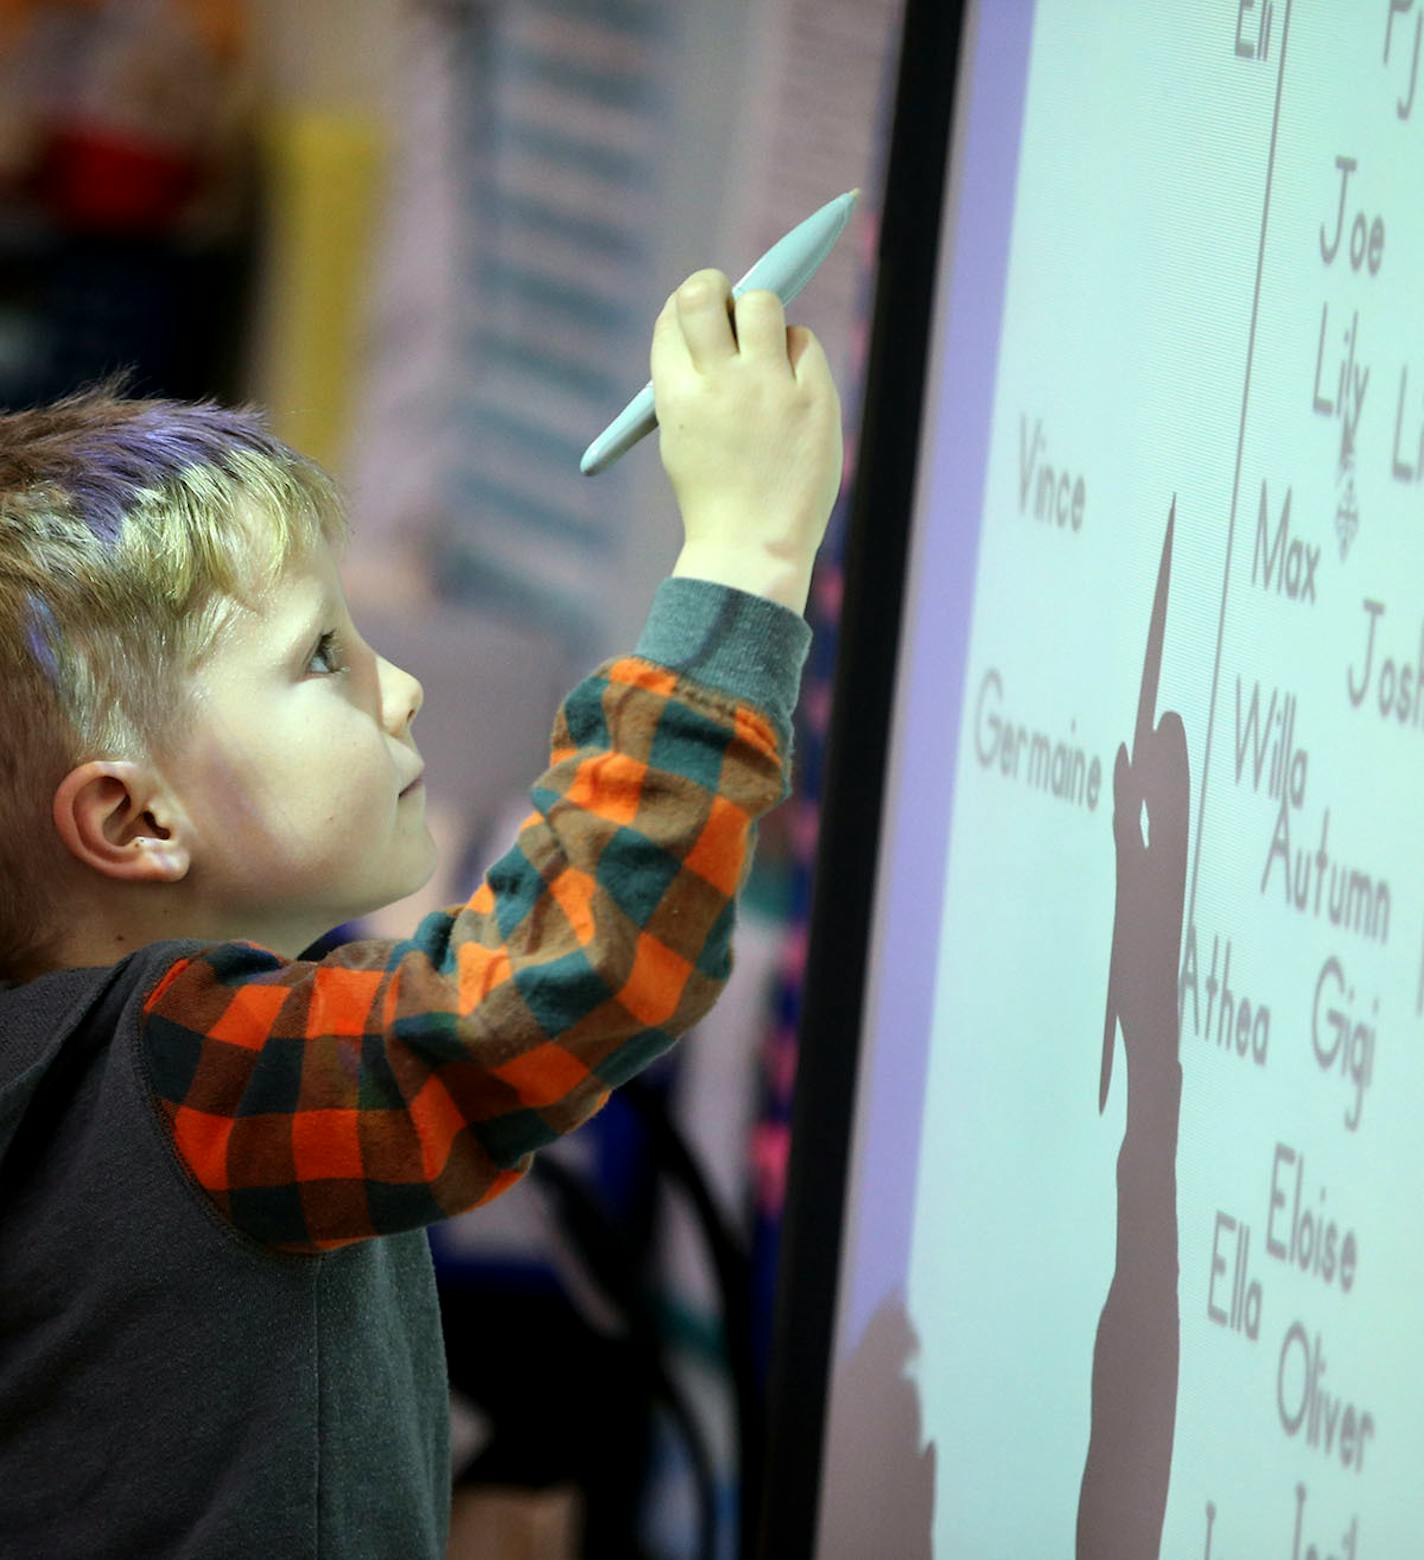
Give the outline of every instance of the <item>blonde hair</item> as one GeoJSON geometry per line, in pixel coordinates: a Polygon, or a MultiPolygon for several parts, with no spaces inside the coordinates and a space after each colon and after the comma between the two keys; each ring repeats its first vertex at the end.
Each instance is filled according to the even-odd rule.
{"type": "Polygon", "coordinates": [[[155,763],[176,750],[197,714],[194,677],[225,640],[243,608],[256,611],[290,563],[309,557],[323,539],[340,552],[349,541],[349,522],[338,490],[327,473],[271,435],[258,409],[123,397],[127,376],[119,374],[50,406],[0,415],[0,979],[25,980],[53,966],[68,929],[58,871],[68,855],[50,816],[54,791],[71,769],[96,758],[155,763]]]}

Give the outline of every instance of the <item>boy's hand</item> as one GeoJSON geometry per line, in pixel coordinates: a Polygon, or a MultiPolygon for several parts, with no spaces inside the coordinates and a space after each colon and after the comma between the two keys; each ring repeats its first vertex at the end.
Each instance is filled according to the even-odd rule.
{"type": "Polygon", "coordinates": [[[735,335],[731,317],[731,284],[724,273],[713,269],[696,272],[668,299],[653,329],[651,364],[662,461],[672,483],[683,519],[685,543],[672,574],[707,579],[772,599],[799,612],[804,611],[813,563],[841,485],[843,454],[840,401],[822,347],[809,328],[786,325],[781,300],[771,291],[748,291],[735,301],[735,335]]]}

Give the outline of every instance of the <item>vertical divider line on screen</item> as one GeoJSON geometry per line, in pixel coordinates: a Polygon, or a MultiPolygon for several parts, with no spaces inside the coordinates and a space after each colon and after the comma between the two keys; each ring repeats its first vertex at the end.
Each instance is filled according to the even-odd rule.
{"type": "Polygon", "coordinates": [[[1191,874],[1184,933],[1193,925],[1202,833],[1224,634],[1224,626],[1241,477],[1246,421],[1259,311],[1259,306],[1281,104],[1288,47],[1292,0],[1286,2],[1264,195],[1256,274],[1243,389],[1216,648],[1214,659],[1206,738],[1203,758],[1191,874]]]}

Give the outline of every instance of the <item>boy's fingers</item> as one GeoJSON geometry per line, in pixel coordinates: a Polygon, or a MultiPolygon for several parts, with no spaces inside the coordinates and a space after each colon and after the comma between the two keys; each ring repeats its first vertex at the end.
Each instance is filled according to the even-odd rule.
{"type": "Polygon", "coordinates": [[[789,373],[788,355],[789,341],[783,305],[778,295],[771,290],[751,290],[741,295],[736,301],[735,309],[737,337],[741,354],[749,358],[765,359],[774,364],[786,364],[789,373]]]}
{"type": "Polygon", "coordinates": [[[676,292],[669,295],[654,324],[650,352],[651,376],[655,381],[668,373],[689,371],[691,364],[687,346],[679,321],[676,292]]]}
{"type": "Polygon", "coordinates": [[[693,366],[700,371],[705,371],[736,355],[738,350],[732,327],[730,310],[731,284],[725,274],[715,269],[705,269],[692,274],[679,288],[675,296],[677,313],[693,366]]]}
{"type": "Polygon", "coordinates": [[[786,352],[793,373],[798,381],[804,385],[815,379],[831,379],[830,368],[820,341],[809,328],[797,325],[786,328],[786,352]]]}

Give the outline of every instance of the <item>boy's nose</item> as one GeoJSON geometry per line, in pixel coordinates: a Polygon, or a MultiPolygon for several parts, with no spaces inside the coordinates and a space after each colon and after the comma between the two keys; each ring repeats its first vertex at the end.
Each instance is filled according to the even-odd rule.
{"type": "Polygon", "coordinates": [[[396,717],[394,729],[397,733],[408,728],[424,704],[424,689],[419,679],[383,657],[379,657],[384,708],[396,717]]]}

